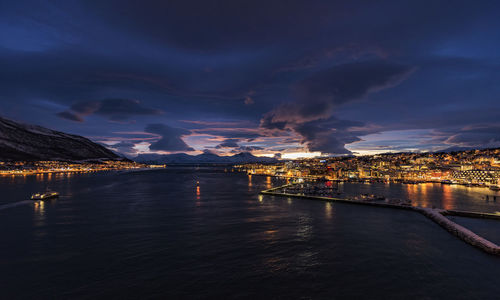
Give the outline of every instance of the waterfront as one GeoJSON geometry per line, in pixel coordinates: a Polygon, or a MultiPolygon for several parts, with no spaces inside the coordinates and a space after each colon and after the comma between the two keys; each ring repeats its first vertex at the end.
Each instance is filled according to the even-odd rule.
{"type": "MultiPolygon", "coordinates": [[[[0,187],[5,196],[0,201],[0,223],[4,228],[0,249],[1,277],[1,298],[49,298],[53,296],[63,298],[186,298],[232,297],[249,298],[376,298],[434,298],[493,299],[500,291],[496,283],[500,272],[500,259],[482,252],[457,239],[423,216],[405,211],[264,196],[259,197],[258,192],[284,182],[275,178],[228,173],[221,169],[187,167],[141,172],[109,172],[72,175],[1,178],[0,187]],[[31,192],[44,189],[47,185],[63,194],[59,200],[36,204],[24,201],[31,192]]],[[[388,189],[393,197],[410,196],[428,203],[452,205],[480,210],[486,207],[494,211],[500,204],[481,200],[480,191],[449,188],[439,193],[440,186],[426,187],[422,193],[423,185],[395,185],[388,189]]],[[[366,188],[380,194],[385,185],[349,185],[343,190],[364,193],[366,188]]],[[[486,226],[490,235],[496,233],[494,226],[486,226]]]]}
{"type": "Polygon", "coordinates": [[[493,213],[500,211],[500,192],[491,190],[483,187],[469,187],[461,185],[455,185],[435,183],[408,184],[392,183],[375,183],[369,184],[355,183],[340,184],[340,190],[348,196],[355,196],[361,194],[372,194],[381,195],[391,199],[409,199],[412,205],[429,208],[434,207],[452,210],[462,210],[493,213]]]}

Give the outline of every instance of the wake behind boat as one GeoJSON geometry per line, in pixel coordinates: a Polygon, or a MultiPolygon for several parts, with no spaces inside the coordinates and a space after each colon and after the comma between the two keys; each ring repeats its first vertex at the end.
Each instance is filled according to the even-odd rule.
{"type": "Polygon", "coordinates": [[[59,197],[59,193],[58,192],[48,191],[47,192],[41,193],[32,194],[31,199],[32,200],[44,200],[57,198],[59,197]]]}

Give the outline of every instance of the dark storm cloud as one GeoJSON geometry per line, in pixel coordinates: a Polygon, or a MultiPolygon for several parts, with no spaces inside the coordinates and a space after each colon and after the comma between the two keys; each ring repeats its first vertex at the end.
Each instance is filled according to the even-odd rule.
{"type": "Polygon", "coordinates": [[[317,73],[295,84],[293,91],[296,101],[283,104],[265,114],[261,121],[261,129],[282,130],[291,129],[303,137],[302,143],[306,144],[310,151],[341,154],[350,153],[343,147],[346,144],[361,140],[346,130],[347,124],[361,126],[365,124],[346,121],[339,121],[331,118],[334,108],[347,102],[365,97],[368,93],[377,91],[394,86],[409,76],[413,68],[403,65],[385,61],[366,61],[340,65],[317,73]]]}
{"type": "Polygon", "coordinates": [[[382,130],[425,128],[444,130],[451,127],[462,128],[480,122],[492,125],[498,118],[499,73],[500,9],[495,1],[422,1],[298,1],[239,1],[225,0],[203,1],[135,1],[131,0],[89,1],[40,1],[21,0],[2,3],[0,14],[0,112],[10,117],[83,134],[113,135],[114,131],[139,131],[148,124],[165,122],[183,128],[182,120],[197,120],[202,122],[191,128],[194,134],[239,139],[243,142],[264,136],[282,138],[295,146],[297,139],[312,149],[345,153],[344,145],[358,140],[366,131],[344,120],[361,120],[382,130]],[[141,99],[141,103],[122,102],[118,103],[93,101],[74,104],[81,99],[118,99],[141,99]],[[203,121],[220,121],[229,119],[248,123],[231,126],[217,126],[203,121]],[[82,123],[89,114],[103,117],[82,123]],[[353,101],[366,98],[371,101],[353,101]]]}
{"type": "Polygon", "coordinates": [[[241,146],[237,148],[237,150],[246,152],[250,152],[256,150],[264,150],[264,148],[259,146],[241,146]]]}
{"type": "Polygon", "coordinates": [[[162,113],[162,111],[146,107],[140,104],[140,101],[128,99],[104,99],[106,100],[80,102],[73,104],[70,108],[70,110],[59,113],[57,115],[63,118],[74,121],[83,122],[83,117],[94,114],[103,116],[112,121],[123,121],[128,119],[133,116],[138,116],[157,115],[162,113]]]}
{"type": "Polygon", "coordinates": [[[231,149],[230,153],[251,152],[257,150],[264,150],[264,148],[259,146],[251,145],[242,145],[238,144],[243,140],[239,139],[229,138],[231,139],[226,139],[221,143],[214,148],[217,149],[221,149],[219,150],[226,149],[231,149]]]}
{"type": "Polygon", "coordinates": [[[359,123],[348,121],[330,119],[325,121],[314,121],[293,125],[293,129],[302,136],[303,140],[300,142],[307,146],[310,151],[319,151],[323,153],[344,154],[348,154],[351,152],[344,148],[344,145],[350,143],[362,140],[355,135],[361,132],[350,132],[349,128],[363,125],[363,123],[359,123]]]}
{"type": "Polygon", "coordinates": [[[341,3],[332,3],[328,9],[320,2],[289,1],[285,2],[263,1],[250,1],[244,2],[227,0],[205,1],[191,1],[159,1],[152,5],[147,5],[134,1],[104,1],[94,2],[90,5],[93,10],[97,5],[101,16],[108,21],[111,26],[125,27],[131,32],[138,35],[146,36],[153,41],[171,44],[177,47],[199,51],[213,51],[237,47],[243,48],[258,45],[273,43],[277,37],[287,40],[292,40],[305,37],[325,27],[333,22],[330,18],[341,18],[348,5],[341,3]]]}
{"type": "Polygon", "coordinates": [[[112,149],[117,152],[126,156],[132,156],[138,153],[137,149],[135,149],[135,143],[127,141],[125,141],[109,146],[110,145],[106,145],[107,147],[112,149]]]}
{"type": "Polygon", "coordinates": [[[190,131],[184,129],[171,127],[163,124],[149,124],[144,131],[150,133],[156,134],[160,137],[158,141],[151,143],[149,150],[168,151],[176,152],[181,151],[194,151],[194,149],[188,146],[182,139],[183,136],[190,134],[190,131]]]}
{"type": "Polygon", "coordinates": [[[365,0],[343,1],[307,1],[293,0],[284,2],[278,1],[236,1],[226,0],[204,1],[195,0],[138,2],[131,0],[113,0],[109,1],[85,1],[84,5],[109,26],[125,30],[130,34],[143,37],[152,42],[172,46],[190,51],[205,53],[216,53],[229,49],[251,49],[281,45],[317,45],[327,44],[349,46],[355,43],[365,46],[369,45],[388,44],[392,47],[409,51],[425,46],[420,44],[421,40],[434,41],[443,35],[451,35],[459,33],[478,17],[486,14],[488,9],[495,9],[494,1],[484,1],[479,4],[469,1],[454,1],[452,10],[447,1],[369,1],[365,0]]]}
{"type": "Polygon", "coordinates": [[[250,152],[254,151],[263,150],[265,149],[263,147],[255,146],[241,146],[237,148],[231,150],[230,153],[235,154],[241,153],[244,152],[250,152]]]}
{"type": "Polygon", "coordinates": [[[449,145],[467,147],[500,147],[500,124],[478,124],[456,129],[438,130],[433,133],[434,137],[434,141],[439,141],[449,145]]]}
{"type": "Polygon", "coordinates": [[[236,148],[240,146],[238,144],[239,140],[240,139],[226,139],[220,144],[216,146],[217,149],[224,148],[236,148]]]}
{"type": "Polygon", "coordinates": [[[229,139],[245,139],[250,140],[262,136],[262,135],[257,128],[207,128],[200,130],[200,129],[192,131],[201,134],[206,134],[210,135],[219,136],[229,139]]]}
{"type": "Polygon", "coordinates": [[[386,61],[366,61],[340,65],[317,73],[307,78],[296,83],[292,89],[296,101],[283,104],[265,115],[261,121],[261,127],[269,129],[284,129],[288,123],[303,123],[320,119],[326,119],[332,115],[334,107],[350,101],[356,100],[365,96],[369,93],[393,86],[405,79],[413,70],[411,67],[386,61]]]}

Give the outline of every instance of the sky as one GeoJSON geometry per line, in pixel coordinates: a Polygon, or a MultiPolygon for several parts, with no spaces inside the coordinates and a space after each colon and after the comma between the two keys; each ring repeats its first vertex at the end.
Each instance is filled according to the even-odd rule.
{"type": "Polygon", "coordinates": [[[0,116],[57,130],[85,136],[130,157],[143,153],[196,153],[209,152],[225,155],[243,152],[269,156],[278,155],[287,158],[323,155],[371,154],[384,152],[427,151],[465,147],[500,147],[500,3],[496,1],[294,1],[237,1],[233,0],[131,1],[127,0],[85,1],[45,1],[7,0],[0,3],[0,116]]]}

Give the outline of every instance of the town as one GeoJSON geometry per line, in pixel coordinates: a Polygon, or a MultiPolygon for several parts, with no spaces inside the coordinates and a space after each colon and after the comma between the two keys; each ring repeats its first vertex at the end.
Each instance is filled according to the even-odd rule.
{"type": "Polygon", "coordinates": [[[321,179],[341,181],[364,182],[394,182],[411,183],[438,182],[446,184],[460,184],[474,186],[488,186],[493,189],[498,189],[500,182],[500,148],[493,149],[473,150],[455,152],[425,153],[392,153],[364,156],[317,158],[289,161],[285,161],[273,164],[244,164],[235,166],[238,170],[247,172],[249,174],[274,176],[287,178],[308,179],[321,179]]]}
{"type": "Polygon", "coordinates": [[[22,176],[49,173],[47,174],[56,173],[79,173],[103,171],[130,169],[161,168],[166,167],[163,165],[148,165],[126,160],[105,160],[107,161],[91,162],[80,162],[54,161],[24,161],[0,162],[0,176],[14,176],[18,175],[22,176]]]}

